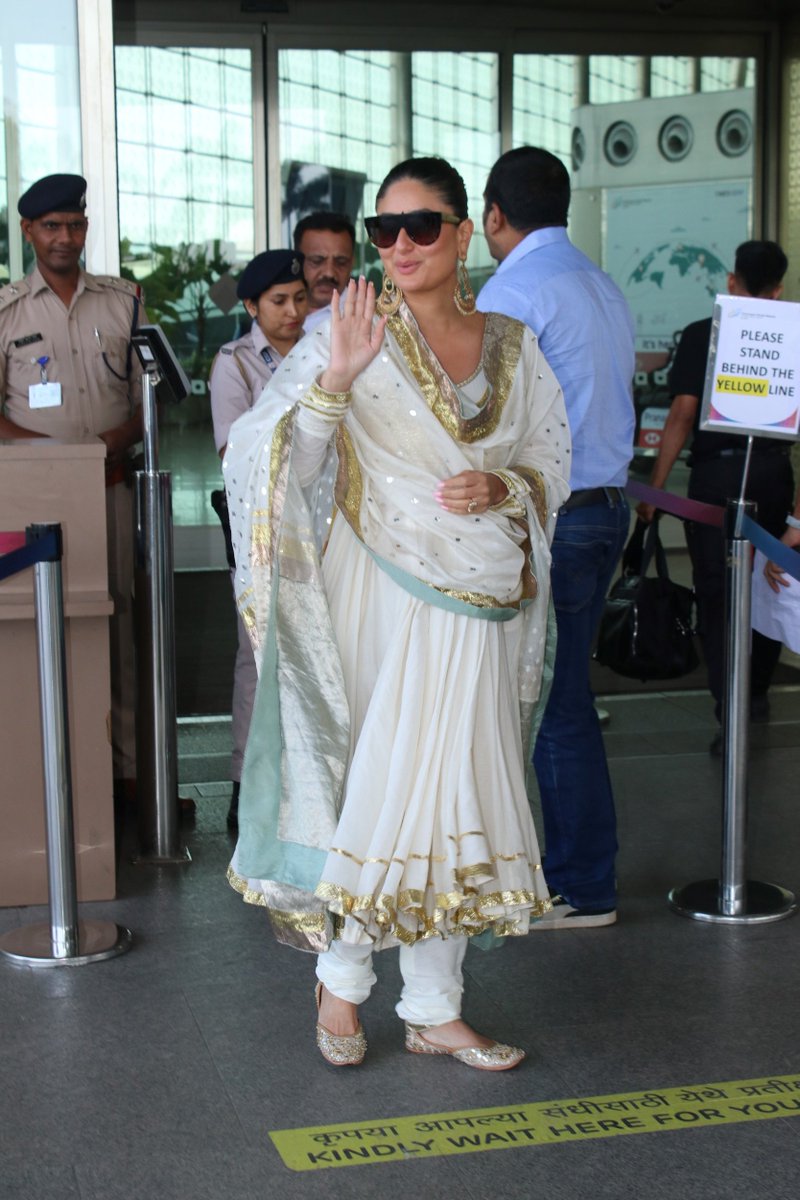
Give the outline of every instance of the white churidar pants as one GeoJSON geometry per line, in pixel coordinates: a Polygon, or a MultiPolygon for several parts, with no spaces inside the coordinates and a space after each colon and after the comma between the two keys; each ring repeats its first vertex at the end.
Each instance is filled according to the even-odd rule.
{"type": "MultiPolygon", "coordinates": [[[[417,1024],[435,1026],[460,1018],[463,987],[462,965],[468,942],[467,936],[453,936],[445,939],[433,937],[399,949],[399,963],[404,984],[396,1012],[401,1019],[417,1024]]],[[[316,975],[332,995],[355,1004],[361,1004],[367,999],[376,980],[372,967],[372,951],[369,945],[349,944],[335,939],[329,950],[318,956],[316,975]]]]}

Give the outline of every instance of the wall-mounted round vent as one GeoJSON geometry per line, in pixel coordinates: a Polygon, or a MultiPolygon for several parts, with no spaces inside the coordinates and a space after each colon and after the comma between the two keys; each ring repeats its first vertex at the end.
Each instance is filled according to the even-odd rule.
{"type": "Polygon", "coordinates": [[[690,152],[694,142],[694,131],[691,122],[686,118],[680,115],[675,115],[666,120],[661,126],[658,136],[658,147],[663,158],[670,162],[677,162],[683,160],[690,152]]]}
{"type": "Polygon", "coordinates": [[[734,109],[724,114],[717,125],[716,134],[717,145],[722,154],[730,158],[742,156],[751,148],[753,136],[751,119],[746,112],[734,109]]]}
{"type": "Polygon", "coordinates": [[[624,166],[634,158],[638,147],[638,138],[634,128],[628,121],[616,121],[606,131],[603,141],[603,149],[606,160],[613,166],[624,166]]]}
{"type": "Polygon", "coordinates": [[[572,169],[575,173],[580,169],[584,162],[586,157],[586,138],[582,129],[577,126],[573,128],[571,138],[571,155],[572,169]]]}

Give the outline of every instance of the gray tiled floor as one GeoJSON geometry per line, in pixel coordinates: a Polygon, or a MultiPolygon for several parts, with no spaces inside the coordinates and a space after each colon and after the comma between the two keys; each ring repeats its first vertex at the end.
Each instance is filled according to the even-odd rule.
{"type": "MultiPolygon", "coordinates": [[[[620,817],[620,922],[611,929],[537,933],[490,954],[469,952],[467,1013],[477,1025],[529,1047],[530,1059],[516,1072],[487,1076],[449,1060],[406,1056],[392,1005],[399,981],[395,954],[379,956],[380,985],[363,1012],[371,1049],[362,1070],[337,1073],[321,1063],[313,1043],[312,960],[274,944],[262,913],[243,905],[224,880],[230,842],[225,830],[227,725],[181,726],[181,788],[198,798],[198,821],[187,833],[192,865],[159,869],[132,867],[130,837],[123,851],[118,900],[81,910],[128,924],[135,933],[135,948],[122,958],[82,968],[35,972],[0,962],[0,1071],[0,1195],[6,1200],[220,1200],[224,1197],[417,1197],[421,1200],[499,1198],[692,1200],[794,1198],[800,1169],[800,1120],[789,1119],[383,1165],[304,1173],[287,1171],[268,1139],[269,1129],[799,1072],[800,920],[747,928],[720,928],[675,917],[665,904],[668,888],[718,873],[720,764],[706,753],[713,726],[710,701],[703,693],[605,700],[612,718],[606,734],[620,817]]],[[[755,730],[750,773],[752,874],[800,891],[800,828],[796,782],[800,750],[800,694],[788,689],[774,695],[771,724],[755,730]]],[[[0,910],[0,931],[43,916],[40,910],[0,910]]]]}

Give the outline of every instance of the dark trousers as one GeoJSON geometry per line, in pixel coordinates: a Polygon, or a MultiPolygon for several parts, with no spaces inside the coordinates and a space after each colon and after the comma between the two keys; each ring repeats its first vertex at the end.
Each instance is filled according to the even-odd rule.
{"type": "Polygon", "coordinates": [[[560,893],[571,906],[589,911],[610,909],[616,906],[615,859],[617,848],[615,809],[604,744],[590,684],[591,651],[608,588],[626,540],[629,524],[628,501],[618,498],[559,513],[553,542],[551,581],[557,628],[557,643],[552,686],[535,747],[533,759],[540,793],[546,850],[543,866],[551,892],[560,893]]]}
{"type": "MultiPolygon", "coordinates": [[[[684,529],[692,563],[698,615],[698,628],[707,668],[709,688],[715,700],[717,715],[719,719],[724,689],[724,650],[725,538],[722,530],[688,521],[684,529]]],[[[768,532],[779,538],[784,533],[786,513],[792,510],[794,494],[793,476],[788,456],[754,451],[750,468],[746,498],[757,503],[756,521],[768,532]]],[[[744,464],[744,454],[694,463],[690,476],[688,494],[691,499],[724,506],[727,498],[738,498],[744,464]]],[[[769,687],[781,650],[781,644],[754,631],[752,637],[751,660],[751,696],[763,696],[769,687]]]]}

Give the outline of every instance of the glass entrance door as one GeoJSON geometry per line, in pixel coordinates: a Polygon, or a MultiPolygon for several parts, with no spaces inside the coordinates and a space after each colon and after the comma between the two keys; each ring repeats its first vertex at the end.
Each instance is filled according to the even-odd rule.
{"type": "Polygon", "coordinates": [[[192,379],[193,397],[164,418],[163,454],[174,476],[178,547],[197,542],[199,559],[222,565],[221,547],[207,495],[220,477],[210,429],[207,378],[215,350],[241,332],[232,276],[259,249],[290,245],[294,223],[313,208],[343,209],[356,225],[359,240],[356,268],[379,281],[381,264],[363,235],[363,216],[373,210],[377,185],[392,164],[409,155],[442,154],[462,171],[476,227],[468,261],[476,291],[495,268],[481,230],[482,193],[487,173],[503,147],[528,143],[547,147],[570,165],[573,185],[570,236],[615,278],[629,299],[639,330],[636,387],[640,455],[654,452],[666,403],[666,370],[678,330],[689,320],[704,315],[724,280],[736,245],[754,229],[755,59],[745,58],[530,53],[490,47],[486,50],[348,48],[337,31],[317,29],[306,48],[281,44],[278,32],[234,45],[224,32],[197,40],[176,36],[176,45],[145,41],[116,49],[122,269],[143,284],[149,313],[165,327],[192,379]],[[326,34],[339,45],[320,44],[326,34]]]}
{"type": "Polygon", "coordinates": [[[220,463],[213,444],[207,382],[218,346],[238,336],[243,313],[235,294],[235,276],[265,243],[262,133],[257,119],[261,87],[260,45],[118,45],[115,50],[118,143],[121,272],[142,285],[149,320],[162,326],[192,382],[192,395],[179,406],[161,411],[161,465],[172,472],[177,566],[224,565],[220,530],[209,501],[209,492],[220,485],[220,463]]]}
{"type": "Polygon", "coordinates": [[[0,139],[0,285],[19,278],[34,265],[31,249],[21,236],[17,206],[18,198],[34,181],[55,171],[81,173],[81,131],[78,63],[77,9],[58,0],[41,0],[35,22],[22,6],[5,5],[0,33],[0,79],[3,101],[3,135],[0,139]]]}

